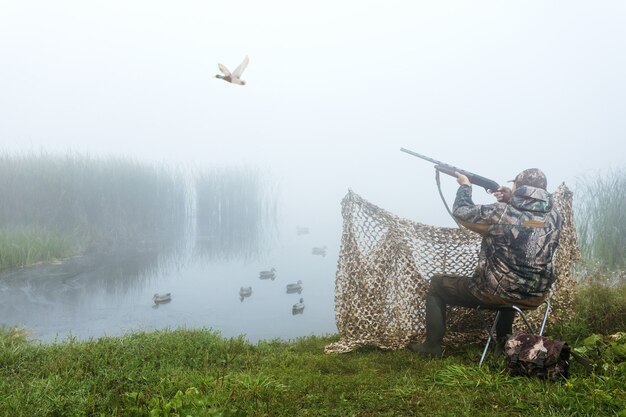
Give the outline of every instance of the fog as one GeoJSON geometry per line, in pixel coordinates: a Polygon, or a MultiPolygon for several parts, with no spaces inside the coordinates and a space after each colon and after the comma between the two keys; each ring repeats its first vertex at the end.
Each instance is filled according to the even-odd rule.
{"type": "MultiPolygon", "coordinates": [[[[372,202],[395,213],[430,225],[453,225],[438,197],[432,165],[398,151],[402,146],[503,182],[525,168],[540,167],[546,172],[551,190],[563,181],[572,188],[579,176],[623,166],[626,104],[626,5],[620,1],[591,2],[399,1],[236,2],[96,1],[3,1],[0,15],[0,150],[11,152],[81,152],[93,155],[116,155],[195,168],[219,165],[255,166],[277,178],[283,201],[290,205],[294,223],[340,224],[340,201],[349,188],[372,202]],[[233,70],[247,54],[251,61],[242,77],[248,85],[238,86],[216,79],[218,61],[233,70]]],[[[446,176],[443,187],[451,201],[457,183],[446,176]]],[[[478,188],[475,193],[478,202],[493,200],[478,188]]]]}

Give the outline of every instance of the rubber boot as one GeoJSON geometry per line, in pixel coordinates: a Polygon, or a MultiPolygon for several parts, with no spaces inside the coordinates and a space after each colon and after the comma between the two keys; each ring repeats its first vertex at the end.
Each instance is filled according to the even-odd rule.
{"type": "Polygon", "coordinates": [[[442,353],[442,342],[445,332],[445,304],[441,298],[429,294],[426,299],[426,340],[423,344],[411,343],[408,347],[410,350],[429,357],[441,357],[442,353]]]}
{"type": "Polygon", "coordinates": [[[516,312],[514,311],[502,311],[499,318],[498,322],[496,326],[496,341],[494,353],[494,361],[504,352],[505,344],[508,339],[512,334],[512,327],[516,312]]]}
{"type": "Polygon", "coordinates": [[[512,310],[510,311],[501,311],[499,319],[496,328],[496,335],[498,339],[512,334],[512,328],[513,322],[517,311],[512,310]]]}

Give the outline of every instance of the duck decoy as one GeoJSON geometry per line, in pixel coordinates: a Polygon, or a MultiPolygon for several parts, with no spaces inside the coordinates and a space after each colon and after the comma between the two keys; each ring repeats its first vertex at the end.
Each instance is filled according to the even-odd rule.
{"type": "Polygon", "coordinates": [[[250,297],[252,293],[252,287],[241,287],[239,291],[240,301],[243,301],[245,297],[250,297]]]}
{"type": "Polygon", "coordinates": [[[302,291],[302,281],[298,279],[297,283],[291,283],[286,285],[286,292],[289,293],[301,293],[302,291]]]}
{"type": "Polygon", "coordinates": [[[305,306],[304,307],[303,298],[300,298],[300,301],[292,306],[292,314],[294,315],[298,314],[302,314],[305,306]]]}
{"type": "Polygon", "coordinates": [[[243,72],[247,66],[249,62],[248,56],[246,56],[240,65],[231,73],[225,65],[218,63],[218,68],[224,75],[219,74],[215,75],[215,79],[216,78],[222,79],[233,84],[244,85],[247,83],[240,79],[243,72]]]}
{"type": "Polygon", "coordinates": [[[163,294],[155,293],[152,299],[155,304],[158,304],[167,303],[171,301],[171,293],[167,293],[163,294]]]}
{"type": "Polygon", "coordinates": [[[316,255],[325,256],[326,256],[326,251],[327,247],[325,246],[321,247],[313,247],[312,250],[312,254],[316,255]]]}
{"type": "Polygon", "coordinates": [[[277,271],[273,267],[269,270],[260,271],[259,276],[260,279],[275,279],[275,272],[277,271]]]}

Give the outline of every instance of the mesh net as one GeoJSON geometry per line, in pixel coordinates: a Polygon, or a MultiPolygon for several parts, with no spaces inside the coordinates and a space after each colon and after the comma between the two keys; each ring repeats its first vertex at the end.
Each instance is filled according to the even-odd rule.
{"type": "MultiPolygon", "coordinates": [[[[398,217],[372,204],[350,190],[342,201],[343,230],[335,286],[335,314],[340,340],[327,346],[325,353],[347,352],[362,346],[374,346],[385,349],[404,349],[409,342],[422,339],[425,332],[425,299],[431,276],[440,273],[471,276],[475,269],[481,242],[480,236],[463,228],[434,227],[398,217]]],[[[572,275],[573,264],[579,257],[572,207],[572,192],[562,183],[553,194],[554,201],[564,220],[560,241],[555,260],[558,278],[552,288],[550,299],[552,307],[548,325],[571,316],[575,282],[572,275]]],[[[478,342],[486,338],[479,316],[470,308],[449,306],[447,313],[447,328],[444,345],[478,342]]],[[[538,309],[527,314],[535,327],[541,322],[542,312],[538,309]]]]}

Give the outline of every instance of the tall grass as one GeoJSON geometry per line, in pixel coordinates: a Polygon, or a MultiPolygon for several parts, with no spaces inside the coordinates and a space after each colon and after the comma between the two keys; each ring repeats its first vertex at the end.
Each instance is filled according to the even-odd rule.
{"type": "Polygon", "coordinates": [[[251,257],[263,249],[263,241],[275,220],[276,202],[267,177],[257,170],[248,168],[238,169],[232,168],[210,169],[195,173],[190,179],[183,171],[160,166],[143,164],[131,159],[118,157],[97,158],[81,154],[58,155],[42,153],[0,154],[0,251],[0,268],[16,267],[66,256],[91,248],[99,251],[113,247],[149,245],[183,246],[172,243],[185,237],[190,221],[190,212],[194,212],[198,239],[196,244],[197,254],[206,258],[251,257]],[[187,182],[191,181],[195,189],[195,201],[189,196],[187,182]],[[191,211],[192,203],[198,205],[191,211]]]}
{"type": "Polygon", "coordinates": [[[51,232],[45,231],[35,230],[31,228],[15,228],[7,230],[0,230],[0,270],[3,267],[20,267],[34,264],[40,262],[49,262],[64,258],[75,252],[76,248],[68,237],[51,232]]]}
{"type": "Polygon", "coordinates": [[[163,167],[145,165],[129,159],[116,157],[94,158],[86,155],[72,154],[61,156],[42,153],[38,154],[31,153],[19,155],[0,154],[0,193],[3,197],[0,203],[0,226],[13,225],[34,227],[68,233],[85,233],[117,240],[156,234],[178,228],[184,220],[186,200],[181,176],[163,167]]]}
{"type": "Polygon", "coordinates": [[[12,230],[26,229],[39,232],[44,236],[62,236],[83,247],[93,245],[100,248],[116,244],[134,245],[141,242],[170,239],[174,236],[182,236],[187,214],[187,199],[182,175],[167,167],[142,164],[131,159],[118,157],[96,158],[80,154],[56,155],[43,153],[0,154],[0,228],[6,235],[12,230]]]}
{"type": "Polygon", "coordinates": [[[188,416],[488,416],[617,416],[626,406],[626,396],[623,389],[623,363],[616,346],[614,357],[600,355],[592,373],[572,362],[570,380],[560,382],[549,382],[534,378],[513,377],[497,369],[479,368],[480,346],[466,346],[448,353],[444,359],[426,359],[407,350],[387,351],[376,349],[363,349],[347,354],[323,354],[324,345],[337,340],[336,336],[302,338],[290,342],[264,341],[252,346],[241,338],[226,339],[209,330],[179,330],[132,334],[121,337],[49,345],[29,344],[20,331],[0,329],[0,415],[15,416],[188,416]]]}
{"type": "Polygon", "coordinates": [[[581,338],[584,338],[592,334],[600,334],[609,335],[626,330],[626,283],[622,283],[615,286],[606,286],[606,278],[589,282],[585,281],[583,285],[579,285],[574,296],[574,309],[575,313],[569,321],[555,323],[554,333],[560,338],[574,344],[581,338]]]}
{"type": "Polygon", "coordinates": [[[227,259],[235,256],[244,258],[256,255],[263,250],[265,239],[271,233],[276,214],[275,195],[272,195],[265,176],[255,169],[247,168],[219,168],[198,173],[195,177],[197,210],[197,237],[196,248],[199,256],[210,259],[218,258],[227,259]]]}
{"type": "Polygon", "coordinates": [[[584,259],[589,264],[599,263],[608,270],[626,270],[626,170],[615,170],[604,173],[599,173],[592,177],[583,177],[577,182],[574,210],[580,248],[584,259]]]}

